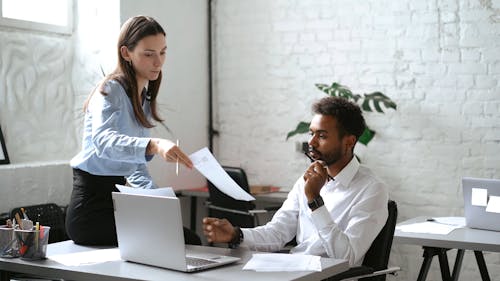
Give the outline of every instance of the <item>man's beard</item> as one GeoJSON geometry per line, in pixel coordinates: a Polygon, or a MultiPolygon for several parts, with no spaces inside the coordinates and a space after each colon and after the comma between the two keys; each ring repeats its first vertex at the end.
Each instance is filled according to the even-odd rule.
{"type": "Polygon", "coordinates": [[[312,147],[309,147],[309,154],[315,160],[319,160],[323,161],[326,165],[327,166],[329,166],[335,163],[341,159],[343,155],[340,149],[336,149],[330,153],[322,153],[312,147]]]}

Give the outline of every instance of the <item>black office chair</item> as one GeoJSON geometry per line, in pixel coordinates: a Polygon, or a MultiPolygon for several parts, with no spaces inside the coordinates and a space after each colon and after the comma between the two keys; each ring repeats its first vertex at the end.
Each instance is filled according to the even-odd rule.
{"type": "MultiPolygon", "coordinates": [[[[47,204],[42,204],[27,206],[22,207],[25,211],[29,218],[34,223],[37,221],[42,225],[50,226],[49,241],[48,243],[53,243],[67,240],[69,239],[66,233],[65,226],[65,213],[63,208],[53,203],[45,203],[47,204]]],[[[16,213],[23,217],[20,207],[10,210],[11,218],[14,218],[16,213]]]]}
{"type": "Polygon", "coordinates": [[[201,238],[193,231],[192,230],[185,227],[183,227],[183,232],[184,236],[185,244],[194,245],[202,245],[201,238]]]}
{"type": "Polygon", "coordinates": [[[388,204],[388,217],[385,225],[373,242],[365,256],[361,266],[353,267],[346,271],[326,279],[328,281],[336,281],[354,278],[365,281],[385,281],[387,274],[394,274],[401,269],[398,267],[394,267],[388,268],[388,263],[392,245],[396,223],[397,217],[397,205],[395,201],[389,199],[388,204]]]}
{"type": "MultiPolygon", "coordinates": [[[[218,189],[208,180],[209,200],[205,203],[208,208],[208,213],[210,217],[224,218],[228,219],[234,226],[238,226],[244,228],[250,228],[260,224],[258,215],[267,213],[279,209],[278,205],[261,209],[255,209],[256,207],[253,202],[247,201],[237,200],[225,194],[218,189]]],[[[234,181],[245,191],[250,192],[250,190],[246,174],[243,168],[223,166],[223,168],[234,181]]]]}

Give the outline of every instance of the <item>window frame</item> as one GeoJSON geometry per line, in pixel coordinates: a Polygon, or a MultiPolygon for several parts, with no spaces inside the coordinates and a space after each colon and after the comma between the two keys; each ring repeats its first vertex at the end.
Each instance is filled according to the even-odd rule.
{"type": "MultiPolygon", "coordinates": [[[[66,35],[70,35],[73,33],[74,11],[74,0],[67,0],[67,25],[63,26],[38,22],[25,20],[15,19],[3,17],[2,7],[3,5],[3,0],[0,0],[0,27],[9,27],[27,30],[30,30],[46,32],[57,33],[66,35]]],[[[44,1],[40,0],[38,1],[44,1]]]]}

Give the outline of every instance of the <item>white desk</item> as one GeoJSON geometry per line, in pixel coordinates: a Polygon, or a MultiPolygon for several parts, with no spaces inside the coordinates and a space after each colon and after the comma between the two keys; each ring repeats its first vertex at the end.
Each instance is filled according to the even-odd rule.
{"type": "MultiPolygon", "coordinates": [[[[495,252],[500,252],[500,232],[473,229],[465,227],[465,228],[456,229],[447,235],[402,232],[396,229],[393,240],[397,243],[417,245],[422,246],[424,250],[424,260],[417,280],[422,281],[426,279],[433,257],[438,255],[443,280],[458,280],[463,257],[465,250],[473,250],[476,258],[481,275],[483,281],[490,280],[489,276],[482,252],[482,251],[495,252]],[[458,249],[453,270],[450,276],[450,270],[446,253],[449,249],[458,249]]],[[[416,223],[425,221],[428,217],[418,217],[403,222],[397,225],[416,223]]]]}
{"type": "MultiPolygon", "coordinates": [[[[113,281],[138,280],[220,280],[236,280],[240,281],[249,280],[253,281],[258,280],[320,280],[347,270],[349,263],[345,260],[322,258],[321,261],[323,270],[319,272],[260,272],[241,270],[254,252],[242,249],[233,249],[197,246],[188,246],[188,248],[201,248],[208,252],[241,257],[242,261],[235,264],[193,273],[184,273],[120,260],[81,266],[66,266],[49,259],[31,262],[18,259],[10,259],[0,258],[0,265],[1,281],[9,280],[9,272],[17,272],[37,275],[45,277],[60,278],[71,280],[113,281]]],[[[48,256],[52,255],[74,253],[99,249],[98,247],[87,247],[76,245],[71,241],[65,241],[48,245],[48,256]]]]}

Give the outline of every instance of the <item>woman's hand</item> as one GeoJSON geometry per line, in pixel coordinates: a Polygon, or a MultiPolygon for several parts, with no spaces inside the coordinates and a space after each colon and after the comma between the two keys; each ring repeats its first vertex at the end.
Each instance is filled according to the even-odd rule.
{"type": "Polygon", "coordinates": [[[166,139],[152,138],[148,144],[146,151],[146,154],[149,155],[157,154],[167,161],[172,162],[178,162],[184,165],[189,168],[193,168],[193,163],[189,158],[176,144],[171,141],[166,139]]]}
{"type": "Polygon", "coordinates": [[[226,219],[221,219],[207,217],[203,219],[203,232],[206,237],[208,242],[223,243],[229,243],[233,239],[236,234],[234,228],[230,222],[226,219]]]}

